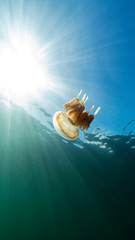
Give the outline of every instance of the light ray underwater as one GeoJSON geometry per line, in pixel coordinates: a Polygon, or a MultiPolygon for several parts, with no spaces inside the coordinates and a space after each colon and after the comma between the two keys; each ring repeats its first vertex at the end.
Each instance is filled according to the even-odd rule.
{"type": "Polygon", "coordinates": [[[0,0],[0,240],[43,240],[80,240],[84,239],[99,240],[129,240],[135,239],[134,223],[135,215],[135,117],[134,111],[135,101],[134,93],[135,85],[135,2],[131,0],[102,0],[73,0],[64,1],[60,0],[51,1],[47,0],[0,0]]]}

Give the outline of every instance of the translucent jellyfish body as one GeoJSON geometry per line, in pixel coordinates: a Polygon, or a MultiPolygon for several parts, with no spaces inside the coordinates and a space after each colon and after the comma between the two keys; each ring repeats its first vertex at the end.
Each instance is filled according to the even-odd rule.
{"type": "Polygon", "coordinates": [[[79,135],[79,129],[88,130],[89,127],[94,118],[100,110],[100,107],[96,110],[94,114],[90,114],[89,116],[89,113],[93,110],[94,106],[93,105],[89,111],[84,111],[85,107],[85,104],[88,99],[88,98],[85,93],[84,95],[80,102],[79,101],[79,96],[81,95],[82,91],[82,89],[77,96],[77,97],[73,99],[69,102],[63,105],[64,109],[65,112],[59,111],[54,114],[53,120],[53,124],[56,131],[60,136],[68,140],[72,140],[76,139],[79,135]]]}

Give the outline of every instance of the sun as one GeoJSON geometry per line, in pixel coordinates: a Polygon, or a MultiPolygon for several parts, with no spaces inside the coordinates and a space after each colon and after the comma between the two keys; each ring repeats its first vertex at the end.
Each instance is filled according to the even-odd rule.
{"type": "Polygon", "coordinates": [[[44,87],[48,84],[47,81],[47,74],[45,71],[44,64],[43,66],[42,61],[39,49],[35,47],[35,44],[33,40],[32,40],[27,36],[18,36],[20,37],[15,36],[11,38],[9,42],[6,42],[0,43],[0,93],[6,95],[10,94],[13,98],[24,98],[31,94],[36,94],[37,90],[42,87],[44,87]]]}

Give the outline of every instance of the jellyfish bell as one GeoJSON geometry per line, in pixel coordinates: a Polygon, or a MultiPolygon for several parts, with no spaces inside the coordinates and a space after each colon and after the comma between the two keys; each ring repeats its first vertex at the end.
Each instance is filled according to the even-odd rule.
{"type": "Polygon", "coordinates": [[[53,124],[56,131],[59,135],[67,140],[73,140],[77,138],[79,134],[79,128],[75,125],[73,125],[70,121],[70,119],[69,119],[67,114],[64,112],[59,111],[55,113],[53,119],[53,124]]]}
{"type": "Polygon", "coordinates": [[[83,97],[79,103],[79,96],[81,95],[82,91],[82,89],[75,99],[73,99],[69,102],[63,105],[65,112],[59,111],[54,114],[53,119],[53,124],[56,131],[60,136],[68,140],[72,140],[76,139],[79,135],[79,129],[88,130],[89,127],[94,118],[100,110],[100,107],[98,108],[94,114],[89,115],[89,113],[93,110],[94,106],[88,111],[84,111],[85,107],[85,104],[88,99],[88,96],[85,100],[86,94],[83,95],[83,97]]]}

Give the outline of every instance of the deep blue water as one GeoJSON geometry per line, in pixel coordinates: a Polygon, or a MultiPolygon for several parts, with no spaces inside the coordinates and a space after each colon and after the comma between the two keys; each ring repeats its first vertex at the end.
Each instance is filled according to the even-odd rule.
{"type": "MultiPolygon", "coordinates": [[[[110,135],[102,134],[101,129],[95,129],[94,133],[84,135],[85,142],[79,139],[73,142],[66,141],[57,135],[53,128],[48,128],[26,112],[23,108],[17,106],[7,107],[1,103],[0,108],[0,191],[0,238],[3,239],[123,239],[134,239],[135,197],[135,177],[134,173],[135,169],[135,135],[110,135]]],[[[49,119],[50,127],[52,124],[52,116],[44,109],[44,118],[49,119]]]]}

